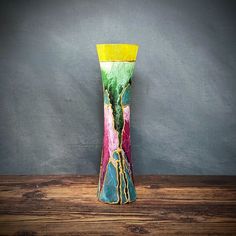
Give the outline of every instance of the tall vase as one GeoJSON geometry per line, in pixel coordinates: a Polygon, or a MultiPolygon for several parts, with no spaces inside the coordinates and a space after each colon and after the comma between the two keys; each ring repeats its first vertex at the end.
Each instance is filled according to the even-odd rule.
{"type": "Polygon", "coordinates": [[[104,102],[104,126],[103,143],[99,179],[97,195],[99,200],[106,203],[115,204],[125,204],[136,200],[136,193],[135,189],[132,165],[131,156],[130,127],[130,106],[131,84],[138,49],[138,45],[124,44],[97,44],[97,50],[100,66],[102,79],[104,102]]]}

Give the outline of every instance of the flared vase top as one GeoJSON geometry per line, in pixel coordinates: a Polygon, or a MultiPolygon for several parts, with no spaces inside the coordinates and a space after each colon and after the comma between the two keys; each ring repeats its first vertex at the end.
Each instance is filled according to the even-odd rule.
{"type": "Polygon", "coordinates": [[[139,46],[135,44],[98,44],[96,45],[99,61],[102,62],[113,62],[111,61],[118,62],[132,62],[136,61],[137,54],[138,52],[138,48],[139,46]]]}

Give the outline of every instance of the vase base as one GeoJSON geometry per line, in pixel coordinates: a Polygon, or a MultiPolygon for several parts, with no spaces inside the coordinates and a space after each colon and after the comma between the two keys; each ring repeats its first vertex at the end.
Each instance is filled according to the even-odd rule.
{"type": "Polygon", "coordinates": [[[136,198],[136,194],[135,187],[133,181],[131,167],[123,150],[120,148],[113,152],[113,156],[111,156],[107,165],[106,173],[100,190],[100,177],[99,180],[99,185],[97,195],[99,200],[109,203],[114,204],[125,204],[134,201],[136,198]]]}
{"type": "Polygon", "coordinates": [[[113,205],[121,205],[130,204],[136,201],[136,199],[132,200],[131,200],[127,202],[121,203],[123,202],[116,203],[118,202],[112,202],[104,201],[99,198],[97,198],[99,202],[106,204],[113,205]]]}

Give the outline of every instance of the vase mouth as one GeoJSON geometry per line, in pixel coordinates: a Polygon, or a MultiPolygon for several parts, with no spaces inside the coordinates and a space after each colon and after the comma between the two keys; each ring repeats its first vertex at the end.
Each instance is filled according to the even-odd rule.
{"type": "Polygon", "coordinates": [[[96,44],[97,51],[98,57],[100,62],[113,62],[111,61],[118,62],[132,62],[136,61],[136,59],[138,51],[139,46],[136,44],[96,44]]]}

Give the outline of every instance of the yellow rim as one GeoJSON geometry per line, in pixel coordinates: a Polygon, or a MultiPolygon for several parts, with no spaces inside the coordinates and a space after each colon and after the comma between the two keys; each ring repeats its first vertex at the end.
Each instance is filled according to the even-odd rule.
{"type": "Polygon", "coordinates": [[[138,45],[132,44],[96,44],[99,61],[136,61],[137,54],[138,50],[138,45]]]}

